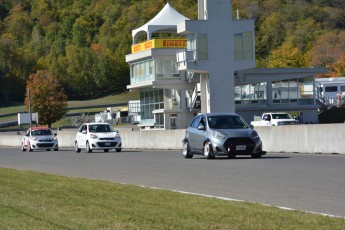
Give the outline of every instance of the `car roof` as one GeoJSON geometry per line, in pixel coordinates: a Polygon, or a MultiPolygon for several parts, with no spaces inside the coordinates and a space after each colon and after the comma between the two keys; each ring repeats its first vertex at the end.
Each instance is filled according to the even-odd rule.
{"type": "Polygon", "coordinates": [[[36,127],[32,127],[28,129],[35,130],[49,130],[49,128],[47,127],[42,126],[38,126],[36,127]]]}
{"type": "Polygon", "coordinates": [[[199,115],[214,116],[229,116],[227,115],[236,116],[240,116],[238,114],[234,113],[202,113],[199,115]]]}
{"type": "Polygon", "coordinates": [[[107,125],[111,125],[109,123],[103,122],[92,122],[90,123],[85,123],[82,125],[101,125],[99,124],[107,125]]]}

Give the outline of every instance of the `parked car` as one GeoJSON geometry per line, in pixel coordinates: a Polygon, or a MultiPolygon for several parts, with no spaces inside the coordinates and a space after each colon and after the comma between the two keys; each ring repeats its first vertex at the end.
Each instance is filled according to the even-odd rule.
{"type": "Polygon", "coordinates": [[[191,124],[186,130],[185,137],[183,140],[183,156],[186,158],[192,158],[193,154],[200,155],[204,155],[206,159],[216,158],[214,156],[227,156],[232,159],[238,155],[251,155],[252,158],[258,158],[267,153],[262,150],[262,142],[257,132],[248,125],[243,118],[236,114],[232,113],[204,113],[196,116],[193,120],[191,124]]]}
{"type": "Polygon", "coordinates": [[[285,112],[272,112],[268,113],[264,113],[260,116],[262,117],[254,116],[254,121],[251,121],[251,125],[256,126],[273,126],[290,125],[294,125],[298,124],[298,121],[294,119],[291,115],[285,112]]]}
{"type": "Polygon", "coordinates": [[[86,123],[81,126],[76,136],[75,143],[75,152],[79,152],[83,149],[90,153],[94,150],[102,150],[107,153],[110,149],[114,149],[118,152],[120,152],[122,143],[121,142],[121,138],[119,132],[114,130],[110,124],[97,122],[98,123],[86,123]]]}
{"type": "Polygon", "coordinates": [[[22,151],[26,151],[28,149],[29,151],[38,150],[45,150],[49,151],[54,148],[54,151],[58,151],[58,143],[57,134],[52,132],[51,128],[45,127],[30,127],[25,134],[22,139],[21,146],[22,151]]]}

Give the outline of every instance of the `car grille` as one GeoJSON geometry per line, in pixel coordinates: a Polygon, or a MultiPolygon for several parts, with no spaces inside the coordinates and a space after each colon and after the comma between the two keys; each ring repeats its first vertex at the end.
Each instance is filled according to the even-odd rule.
{"type": "Polygon", "coordinates": [[[97,145],[100,147],[115,147],[117,144],[117,142],[97,142],[97,145]]]}
{"type": "Polygon", "coordinates": [[[54,143],[37,143],[37,146],[40,147],[53,147],[54,145],[54,143]]]}
{"type": "Polygon", "coordinates": [[[52,139],[41,139],[37,141],[41,142],[50,142],[54,140],[52,139]]]}
{"type": "Polygon", "coordinates": [[[115,140],[115,138],[99,138],[99,140],[115,140]]]}
{"type": "Polygon", "coordinates": [[[225,149],[228,149],[230,146],[231,153],[242,153],[246,152],[250,153],[253,152],[254,149],[256,145],[254,141],[252,139],[245,137],[243,138],[229,138],[225,141],[224,145],[225,149]],[[246,146],[246,150],[237,150],[236,152],[236,146],[239,145],[244,145],[246,146]]]}

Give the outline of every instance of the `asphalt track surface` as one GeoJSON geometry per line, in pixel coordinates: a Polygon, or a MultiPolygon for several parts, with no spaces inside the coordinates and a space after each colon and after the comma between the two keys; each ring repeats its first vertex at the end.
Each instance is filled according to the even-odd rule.
{"type": "Polygon", "coordinates": [[[106,153],[100,151],[75,153],[72,149],[61,149],[57,151],[45,151],[23,152],[18,148],[0,148],[0,167],[34,171],[67,176],[97,179],[119,183],[131,184],[143,186],[219,197],[224,198],[259,203],[340,217],[345,217],[345,155],[324,155],[285,153],[268,153],[260,159],[252,159],[248,157],[239,157],[235,159],[219,158],[212,160],[207,160],[200,156],[195,156],[191,159],[183,159],[181,151],[151,150],[124,150],[120,153],[113,151],[106,153]]]}

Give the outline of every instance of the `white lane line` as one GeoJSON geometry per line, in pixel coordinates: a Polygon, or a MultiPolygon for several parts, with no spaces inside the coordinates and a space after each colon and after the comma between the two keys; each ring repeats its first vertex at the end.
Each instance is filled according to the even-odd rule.
{"type": "Polygon", "coordinates": [[[243,200],[236,199],[224,197],[210,195],[197,193],[183,191],[177,190],[171,190],[157,187],[153,187],[141,185],[137,185],[140,187],[154,189],[159,190],[170,191],[179,193],[183,194],[200,196],[204,197],[220,199],[221,200],[229,201],[244,202],[252,204],[259,204],[270,207],[275,207],[283,210],[294,211],[299,211],[307,213],[320,215],[328,217],[345,219],[345,217],[335,215],[324,213],[309,211],[296,209],[282,206],[278,206],[262,203],[251,202],[243,200]]]}

